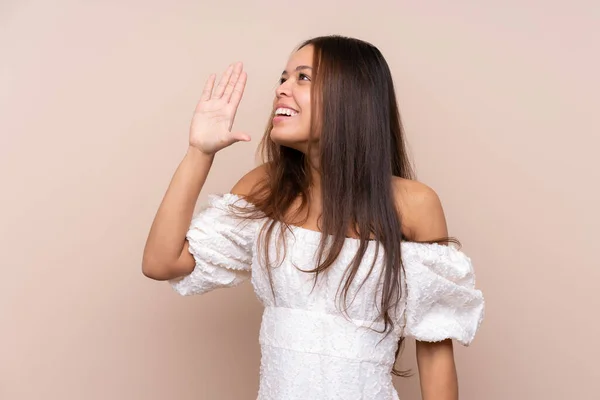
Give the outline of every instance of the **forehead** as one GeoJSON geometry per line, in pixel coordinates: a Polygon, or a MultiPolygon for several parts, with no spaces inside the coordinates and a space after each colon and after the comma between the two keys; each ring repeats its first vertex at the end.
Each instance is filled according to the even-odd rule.
{"type": "Polygon", "coordinates": [[[295,70],[299,66],[304,66],[313,67],[313,49],[312,45],[308,45],[291,54],[286,65],[286,71],[291,72],[295,70]]]}

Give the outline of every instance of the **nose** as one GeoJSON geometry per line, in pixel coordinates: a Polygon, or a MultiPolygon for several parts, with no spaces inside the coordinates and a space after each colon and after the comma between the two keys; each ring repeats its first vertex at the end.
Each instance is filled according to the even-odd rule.
{"type": "Polygon", "coordinates": [[[288,79],[282,83],[277,87],[276,91],[276,95],[279,99],[280,98],[284,96],[289,97],[291,96],[291,79],[288,79]]]}

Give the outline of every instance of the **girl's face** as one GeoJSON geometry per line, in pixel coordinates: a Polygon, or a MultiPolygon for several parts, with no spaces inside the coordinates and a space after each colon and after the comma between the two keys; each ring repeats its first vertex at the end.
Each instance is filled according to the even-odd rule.
{"type": "Polygon", "coordinates": [[[313,57],[313,47],[309,45],[302,48],[291,55],[281,77],[280,84],[277,88],[273,111],[273,127],[270,133],[271,140],[280,145],[290,147],[305,152],[310,139],[311,117],[311,96],[313,57]]]}

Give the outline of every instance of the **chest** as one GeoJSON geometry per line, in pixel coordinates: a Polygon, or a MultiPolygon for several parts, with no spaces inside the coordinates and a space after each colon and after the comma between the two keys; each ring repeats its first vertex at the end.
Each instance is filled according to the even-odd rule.
{"type": "MultiPolygon", "coordinates": [[[[257,296],[265,306],[275,306],[309,310],[337,314],[342,306],[340,294],[358,249],[359,241],[354,239],[346,240],[334,264],[317,276],[312,271],[318,264],[319,241],[321,237],[319,232],[293,226],[291,231],[285,231],[284,236],[280,237],[281,230],[274,231],[269,241],[263,243],[260,236],[255,244],[252,267],[252,283],[257,296]]],[[[383,249],[376,250],[374,241],[369,247],[349,285],[346,302],[350,316],[360,319],[370,319],[375,315],[382,289],[381,275],[383,263],[383,249]]]]}

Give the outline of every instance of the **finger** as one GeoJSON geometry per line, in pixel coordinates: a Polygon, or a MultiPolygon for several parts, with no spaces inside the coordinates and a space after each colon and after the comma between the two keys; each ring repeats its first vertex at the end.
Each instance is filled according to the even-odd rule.
{"type": "Polygon", "coordinates": [[[212,96],[213,99],[217,98],[221,98],[224,92],[226,84],[227,84],[230,78],[233,71],[233,64],[231,64],[224,73],[219,82],[219,83],[213,93],[212,96]]]}
{"type": "Polygon", "coordinates": [[[210,99],[210,96],[212,92],[216,78],[216,74],[211,74],[207,80],[204,87],[202,94],[200,98],[201,101],[206,101],[210,99]]]}
{"type": "Polygon", "coordinates": [[[246,83],[247,79],[247,73],[244,71],[242,71],[238,80],[235,85],[233,92],[231,96],[230,103],[236,110],[242,98],[246,83]]]}
{"type": "Polygon", "coordinates": [[[232,74],[227,84],[223,95],[223,99],[228,102],[230,101],[233,92],[236,84],[239,79],[244,65],[240,62],[236,62],[232,74]]]}

